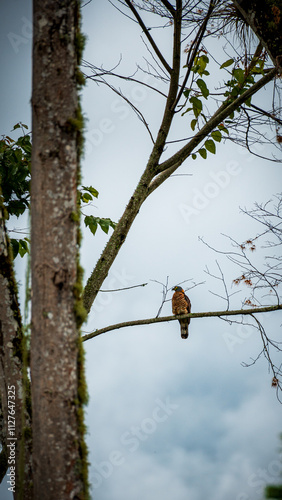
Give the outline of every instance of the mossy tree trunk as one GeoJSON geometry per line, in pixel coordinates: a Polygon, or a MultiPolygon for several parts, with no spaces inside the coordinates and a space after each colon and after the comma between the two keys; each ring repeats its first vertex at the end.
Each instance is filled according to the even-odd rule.
{"type": "Polygon", "coordinates": [[[77,45],[79,25],[79,0],[67,0],[59,5],[56,0],[34,0],[33,77],[32,108],[33,151],[32,156],[31,215],[32,307],[31,364],[33,427],[34,498],[41,500],[87,498],[87,486],[85,476],[83,455],[81,409],[79,393],[80,375],[80,346],[78,322],[76,313],[78,272],[77,259],[78,226],[76,214],[77,206],[78,151],[78,125],[79,103],[77,91],[77,45]]]}
{"type": "Polygon", "coordinates": [[[0,481],[4,477],[9,466],[9,475],[7,481],[7,488],[12,492],[16,500],[33,498],[33,487],[31,451],[32,447],[31,434],[31,421],[30,404],[25,405],[29,397],[29,382],[24,376],[24,357],[25,349],[23,343],[24,339],[21,318],[17,296],[17,287],[12,265],[11,252],[5,226],[4,210],[0,199],[0,391],[1,407],[0,418],[3,419],[1,423],[1,440],[2,450],[0,458],[0,481]]]}

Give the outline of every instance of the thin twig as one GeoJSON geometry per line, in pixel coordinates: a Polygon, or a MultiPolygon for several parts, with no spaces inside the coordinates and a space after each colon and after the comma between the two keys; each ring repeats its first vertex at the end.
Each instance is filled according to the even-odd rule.
{"type": "Polygon", "coordinates": [[[139,287],[143,287],[147,285],[149,283],[144,283],[142,284],[136,285],[128,287],[121,288],[117,289],[113,289],[101,290],[103,289],[98,290],[99,294],[101,292],[107,293],[111,292],[122,291],[131,289],[139,287]]]}

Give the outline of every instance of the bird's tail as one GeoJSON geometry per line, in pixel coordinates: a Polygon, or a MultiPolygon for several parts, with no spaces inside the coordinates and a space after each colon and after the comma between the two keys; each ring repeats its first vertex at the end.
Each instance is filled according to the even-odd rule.
{"type": "Polygon", "coordinates": [[[188,326],[187,321],[178,321],[180,322],[181,332],[181,338],[185,339],[188,338],[188,326]]]}

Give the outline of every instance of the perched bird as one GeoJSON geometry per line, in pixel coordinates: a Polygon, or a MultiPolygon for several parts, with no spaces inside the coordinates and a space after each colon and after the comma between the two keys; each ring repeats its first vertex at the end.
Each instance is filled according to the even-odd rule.
{"type": "MultiPolygon", "coordinates": [[[[179,286],[176,286],[171,289],[175,291],[172,298],[172,311],[174,315],[182,314],[186,314],[191,312],[191,304],[190,300],[186,295],[183,289],[179,286]]],[[[186,318],[184,319],[179,319],[181,330],[181,338],[188,338],[188,326],[190,322],[190,318],[186,318]]]]}

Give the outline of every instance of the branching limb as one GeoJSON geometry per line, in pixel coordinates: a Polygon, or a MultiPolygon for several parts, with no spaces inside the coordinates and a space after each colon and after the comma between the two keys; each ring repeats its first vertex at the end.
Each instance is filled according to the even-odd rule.
{"type": "Polygon", "coordinates": [[[181,87],[179,91],[176,99],[173,105],[174,109],[175,109],[178,103],[181,98],[191,72],[193,64],[201,42],[204,36],[207,24],[212,14],[215,5],[214,0],[211,0],[209,6],[207,13],[203,22],[199,29],[196,37],[192,46],[191,47],[187,57],[187,70],[181,87]]]}
{"type": "Polygon", "coordinates": [[[260,308],[244,309],[239,310],[219,311],[192,313],[183,315],[179,315],[153,318],[130,321],[107,326],[107,327],[97,330],[82,337],[82,340],[85,341],[110,331],[119,329],[127,327],[144,325],[165,322],[173,321],[190,317],[191,319],[207,317],[236,316],[234,315],[249,315],[257,313],[264,313],[272,311],[281,310],[282,305],[278,305],[268,306],[260,308]]]}
{"type": "Polygon", "coordinates": [[[221,281],[224,288],[225,296],[223,296],[214,292],[209,290],[213,295],[217,296],[226,301],[227,305],[227,310],[229,310],[230,304],[230,297],[234,294],[229,294],[224,276],[224,275],[218,261],[216,261],[217,266],[220,274],[220,276],[215,275],[210,272],[208,268],[206,268],[205,272],[210,276],[216,279],[221,281]]]}
{"type": "Polygon", "coordinates": [[[167,300],[167,295],[169,291],[169,286],[168,284],[169,280],[169,276],[167,276],[166,281],[166,283],[163,283],[156,280],[152,280],[152,281],[157,283],[161,285],[162,287],[162,301],[157,314],[156,317],[159,317],[160,314],[164,304],[167,300]]]}
{"type": "Polygon", "coordinates": [[[223,121],[244,102],[273,79],[277,72],[277,68],[272,68],[270,72],[265,75],[251,87],[246,90],[245,92],[232,102],[228,104],[224,102],[205,125],[202,128],[193,138],[192,140],[170,158],[161,164],[159,166],[158,172],[162,172],[171,167],[178,168],[179,162],[183,163],[184,161],[199,144],[213,129],[223,121]]]}

